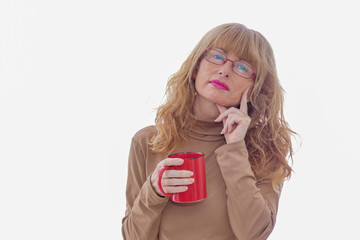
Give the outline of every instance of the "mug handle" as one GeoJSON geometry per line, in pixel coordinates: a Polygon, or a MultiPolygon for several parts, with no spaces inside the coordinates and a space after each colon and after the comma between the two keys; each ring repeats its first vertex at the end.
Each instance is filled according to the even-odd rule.
{"type": "Polygon", "coordinates": [[[166,166],[162,167],[158,172],[158,175],[157,184],[160,191],[163,196],[167,197],[171,197],[173,195],[170,193],[165,193],[162,187],[161,181],[164,171],[170,169],[170,167],[166,166]]]}

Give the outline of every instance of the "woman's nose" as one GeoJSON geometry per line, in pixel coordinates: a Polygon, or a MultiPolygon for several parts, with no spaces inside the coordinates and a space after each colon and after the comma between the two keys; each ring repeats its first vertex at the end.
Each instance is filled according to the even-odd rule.
{"type": "Polygon", "coordinates": [[[227,79],[229,77],[232,70],[233,63],[231,61],[227,60],[223,65],[222,64],[219,70],[219,73],[220,75],[224,75],[227,79]]]}

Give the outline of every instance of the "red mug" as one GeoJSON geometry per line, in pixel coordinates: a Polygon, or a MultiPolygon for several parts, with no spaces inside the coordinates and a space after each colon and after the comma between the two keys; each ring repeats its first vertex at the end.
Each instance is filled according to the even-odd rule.
{"type": "Polygon", "coordinates": [[[184,159],[184,163],[179,166],[165,166],[161,168],[158,172],[158,179],[157,183],[161,193],[165,196],[170,197],[173,202],[186,203],[195,202],[203,200],[207,197],[206,187],[206,183],[205,164],[204,154],[200,152],[183,152],[179,153],[175,153],[168,156],[170,158],[179,158],[184,159]],[[178,193],[165,193],[161,185],[162,176],[165,170],[187,170],[193,172],[194,183],[188,185],[188,190],[184,192],[178,193]]]}

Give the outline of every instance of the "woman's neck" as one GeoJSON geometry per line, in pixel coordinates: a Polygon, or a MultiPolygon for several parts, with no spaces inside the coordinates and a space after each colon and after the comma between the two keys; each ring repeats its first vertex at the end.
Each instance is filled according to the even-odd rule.
{"type": "Polygon", "coordinates": [[[209,121],[213,121],[218,117],[220,113],[216,105],[208,100],[198,95],[197,95],[195,99],[194,109],[194,113],[197,118],[202,120],[209,121]]]}

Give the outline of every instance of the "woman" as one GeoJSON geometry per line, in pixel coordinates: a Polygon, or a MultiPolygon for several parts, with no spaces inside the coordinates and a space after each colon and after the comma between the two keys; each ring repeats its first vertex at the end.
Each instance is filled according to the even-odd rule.
{"type": "MultiPolygon", "coordinates": [[[[180,70],[169,79],[167,90],[167,101],[157,109],[156,125],[142,129],[133,137],[130,152],[128,177],[126,194],[127,200],[126,214],[122,221],[122,232],[124,239],[169,239],[174,240],[195,239],[238,240],[267,239],[274,227],[282,184],[285,179],[290,177],[292,169],[287,162],[287,157],[292,158],[291,136],[294,132],[288,127],[283,115],[283,91],[279,83],[272,49],[266,39],[259,33],[240,24],[235,23],[217,26],[206,34],[197,45],[183,64],[180,70]],[[157,184],[158,171],[161,167],[181,165],[184,160],[166,158],[171,153],[187,151],[203,152],[205,156],[207,191],[207,198],[201,202],[181,204],[172,202],[162,195],[157,184]]],[[[192,171],[164,171],[161,182],[163,190],[168,193],[185,192],[189,184],[193,184],[192,171]]]]}

